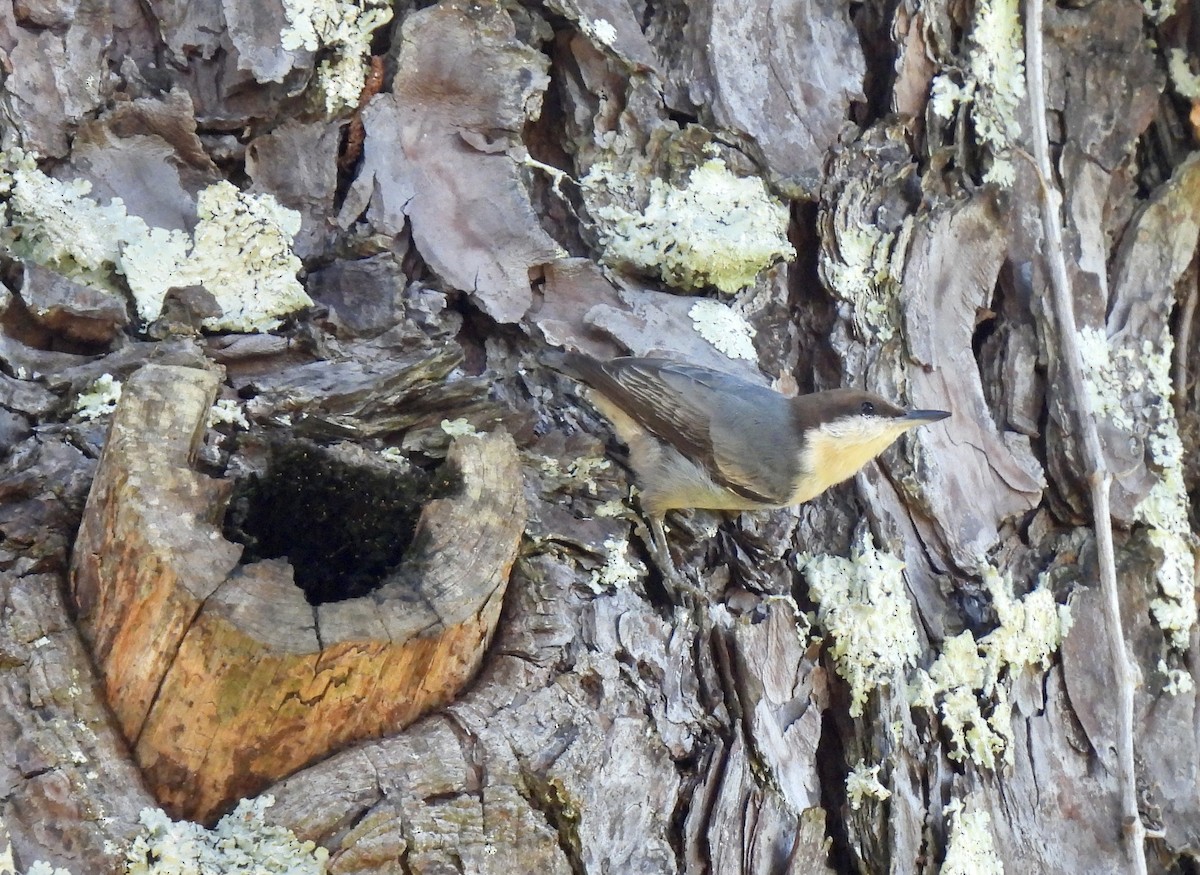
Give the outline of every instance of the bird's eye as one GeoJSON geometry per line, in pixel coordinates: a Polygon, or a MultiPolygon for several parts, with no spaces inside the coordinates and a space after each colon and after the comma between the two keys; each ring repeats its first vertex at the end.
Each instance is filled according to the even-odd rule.
{"type": "Polygon", "coordinates": [[[861,406],[861,413],[866,416],[871,416],[875,414],[875,405],[870,401],[864,401],[861,406]]]}

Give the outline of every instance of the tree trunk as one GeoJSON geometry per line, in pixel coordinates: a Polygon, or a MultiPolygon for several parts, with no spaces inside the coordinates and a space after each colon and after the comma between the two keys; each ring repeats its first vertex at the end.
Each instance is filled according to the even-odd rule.
{"type": "MultiPolygon", "coordinates": [[[[1200,163],[1191,155],[1200,90],[1190,5],[977,3],[475,2],[330,4],[330,21],[289,2],[1,5],[3,257],[0,336],[0,872],[44,861],[77,873],[147,871],[172,841],[145,808],[212,824],[246,795],[309,846],[296,857],[332,873],[717,873],[1191,872],[1200,862],[1200,733],[1194,680],[1200,423],[1196,377],[1200,163]],[[688,608],[648,557],[612,430],[568,381],[536,363],[546,347],[685,359],[797,393],[852,385],[953,417],[911,434],[852,480],[797,508],[732,517],[696,510],[667,518],[677,568],[704,596],[688,608]]],[[[250,829],[265,860],[269,827],[250,829]]]]}

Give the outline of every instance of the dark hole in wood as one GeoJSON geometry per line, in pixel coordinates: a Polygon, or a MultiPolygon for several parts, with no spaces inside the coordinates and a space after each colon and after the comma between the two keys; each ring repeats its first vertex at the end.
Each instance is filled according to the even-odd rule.
{"type": "Polygon", "coordinates": [[[972,349],[977,362],[983,361],[985,355],[985,347],[988,341],[996,334],[998,323],[995,313],[990,310],[979,312],[977,322],[972,338],[972,349]]]}
{"type": "Polygon", "coordinates": [[[363,596],[378,587],[401,560],[411,544],[422,507],[428,500],[450,494],[455,480],[445,465],[431,472],[416,466],[407,469],[349,464],[329,450],[308,441],[272,444],[265,474],[253,474],[237,482],[223,523],[227,539],[245,545],[242,564],[273,558],[286,558],[294,569],[295,581],[313,605],[363,596]]]}
{"type": "Polygon", "coordinates": [[[822,728],[816,751],[816,763],[821,790],[821,803],[826,812],[826,833],[830,843],[826,864],[837,873],[856,873],[862,871],[856,862],[856,856],[844,817],[839,813],[847,811],[849,806],[845,790],[846,776],[849,770],[842,735],[846,728],[839,727],[832,708],[822,712],[822,728]]]}

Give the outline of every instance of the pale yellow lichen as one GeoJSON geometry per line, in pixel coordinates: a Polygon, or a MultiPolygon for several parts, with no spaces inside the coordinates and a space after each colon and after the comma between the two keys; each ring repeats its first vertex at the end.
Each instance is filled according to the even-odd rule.
{"type": "Polygon", "coordinates": [[[1166,330],[1156,343],[1148,339],[1114,348],[1104,331],[1085,327],[1079,333],[1086,388],[1095,411],[1126,433],[1148,432],[1147,446],[1158,480],[1134,510],[1136,518],[1149,527],[1149,542],[1159,554],[1155,577],[1159,593],[1150,603],[1151,614],[1174,649],[1186,652],[1197,616],[1194,550],[1197,542],[1191,530],[1182,464],[1184,450],[1172,404],[1171,360],[1174,340],[1166,330]]]}
{"type": "Polygon", "coordinates": [[[0,203],[6,208],[3,239],[15,255],[52,268],[83,283],[108,290],[113,289],[112,272],[117,263],[122,242],[146,234],[149,228],[141,218],[128,215],[121,199],[115,198],[105,206],[88,196],[92,186],[87,180],[60,181],[47,176],[38,169],[35,155],[18,149],[0,152],[0,203]]]}
{"type": "Polygon", "coordinates": [[[480,434],[469,420],[462,418],[457,418],[453,420],[445,419],[441,420],[440,425],[441,430],[449,436],[454,437],[478,436],[480,434]]]}
{"type": "Polygon", "coordinates": [[[605,540],[604,545],[606,556],[604,564],[590,575],[589,588],[596,593],[601,593],[627,587],[637,582],[645,571],[640,563],[631,563],[627,557],[629,544],[625,539],[610,538],[605,540]]]}
{"type": "Polygon", "coordinates": [[[798,557],[798,565],[805,573],[811,597],[819,604],[817,622],[834,641],[831,650],[838,672],[849,684],[851,693],[850,714],[856,717],[861,715],[869,693],[877,687],[903,682],[904,671],[914,663],[920,652],[919,638],[902,574],[904,565],[896,556],[876,550],[869,533],[848,559],[833,556],[804,554],[798,557]]]}
{"type": "Polygon", "coordinates": [[[951,741],[950,760],[961,761],[968,758],[981,766],[995,770],[998,761],[1012,762],[1012,733],[1009,688],[1013,672],[1029,668],[1046,668],[1071,624],[1068,608],[1056,604],[1050,591],[1041,585],[1019,600],[1013,598],[1011,580],[988,565],[980,570],[999,619],[997,628],[977,641],[969,630],[943,641],[942,652],[928,670],[917,670],[910,684],[909,693],[911,705],[937,711],[951,741]]]}
{"type": "Polygon", "coordinates": [[[1101,329],[1084,326],[1077,331],[1077,342],[1081,356],[1085,378],[1085,386],[1093,411],[1098,415],[1109,418],[1115,425],[1127,431],[1133,428],[1133,418],[1124,410],[1123,401],[1127,376],[1132,377],[1139,372],[1133,366],[1134,358],[1133,351],[1126,348],[1112,350],[1105,332],[1101,329]]]}
{"type": "Polygon", "coordinates": [[[379,454],[382,459],[389,464],[405,472],[412,470],[412,464],[408,457],[401,448],[394,446],[389,446],[380,450],[379,454]]]}
{"type": "Polygon", "coordinates": [[[695,331],[715,348],[730,358],[757,361],[757,353],[753,344],[755,330],[739,312],[719,301],[704,299],[695,302],[688,311],[695,331]]]}
{"type": "Polygon", "coordinates": [[[1164,691],[1173,696],[1190,693],[1195,687],[1194,679],[1187,670],[1171,668],[1164,660],[1160,659],[1157,667],[1159,672],[1165,676],[1164,691]]]}
{"type": "Polygon", "coordinates": [[[160,315],[167,291],[173,286],[187,285],[184,272],[189,256],[190,237],[183,231],[152,228],[145,234],[128,238],[117,261],[118,268],[125,275],[138,313],[143,322],[151,322],[160,315]]]}
{"type": "Polygon", "coordinates": [[[616,28],[606,19],[601,18],[593,21],[585,20],[581,22],[581,28],[588,36],[609,47],[613,46],[617,38],[616,28]]]}
{"type": "Polygon", "coordinates": [[[1004,875],[1004,868],[1001,859],[996,852],[990,828],[990,815],[983,810],[967,811],[961,800],[955,799],[942,810],[952,821],[945,859],[940,870],[940,875],[1004,875]]]}
{"type": "Polygon", "coordinates": [[[230,425],[245,430],[249,429],[250,425],[237,401],[230,399],[218,399],[210,409],[207,419],[208,426],[223,425],[230,425]]]}
{"type": "Polygon", "coordinates": [[[53,268],[83,283],[106,290],[118,289],[117,275],[123,273],[141,318],[147,323],[158,317],[167,291],[174,286],[201,285],[216,298],[223,315],[206,319],[202,326],[211,330],[260,331],[278,326],[280,317],[312,303],[295,276],[302,266],[289,247],[300,226],[299,213],[281,207],[271,195],[247,195],[228,182],[220,182],[199,193],[194,241],[182,231],[148,227],[140,217],[129,216],[119,198],[104,206],[88,196],[90,184],[84,180],[58,181],[40,172],[33,155],[13,149],[0,155],[0,195],[7,194],[4,239],[16,255],[53,268]]]}
{"type": "Polygon", "coordinates": [[[1072,623],[1068,607],[1057,604],[1051,591],[1039,582],[1039,586],[1018,600],[1013,597],[1011,579],[990,566],[984,565],[981,570],[983,581],[988,590],[1000,625],[981,640],[981,644],[989,664],[989,674],[998,676],[1001,670],[1010,666],[1047,668],[1072,623]]]}
{"type": "MultiPolygon", "coordinates": [[[[38,860],[32,863],[26,871],[25,875],[73,875],[69,869],[61,867],[56,867],[45,861],[38,860]]],[[[4,870],[0,868],[0,875],[3,875],[4,870]]]]}
{"type": "Polygon", "coordinates": [[[609,470],[612,466],[611,461],[605,457],[589,456],[582,456],[571,459],[566,468],[566,475],[574,482],[582,485],[592,493],[596,491],[597,486],[594,477],[600,472],[609,470]]]}
{"type": "Polygon", "coordinates": [[[302,265],[291,249],[291,242],[300,229],[300,213],[280,206],[273,196],[246,194],[225,180],[200,191],[197,208],[198,219],[189,253],[185,235],[157,230],[123,247],[118,265],[126,275],[141,317],[147,321],[157,317],[169,288],[202,285],[216,300],[222,315],[207,317],[201,325],[206,329],[250,332],[271,330],[279,325],[282,317],[313,303],[296,277],[302,265]]]}
{"type": "Polygon", "coordinates": [[[317,84],[323,96],[326,112],[332,115],[344,109],[356,107],[362,93],[366,77],[366,60],[374,31],[391,20],[394,13],[388,0],[282,0],[288,25],[281,33],[281,45],[288,50],[305,49],[311,52],[323,51],[327,55],[317,68],[317,84]]]}
{"type": "Polygon", "coordinates": [[[0,875],[16,875],[16,868],[13,856],[13,851],[6,827],[2,819],[0,819],[0,875]]]}
{"type": "Polygon", "coordinates": [[[538,466],[552,488],[568,487],[576,491],[581,490],[592,496],[598,493],[598,485],[594,479],[596,474],[611,467],[611,462],[604,457],[588,456],[577,457],[567,462],[565,467],[558,459],[548,456],[537,456],[538,466]]]}
{"type": "Polygon", "coordinates": [[[122,384],[114,379],[111,374],[105,373],[98,378],[87,391],[80,393],[76,399],[75,406],[75,412],[81,419],[92,420],[110,414],[114,411],[122,393],[122,384]]]}
{"type": "Polygon", "coordinates": [[[1148,532],[1150,544],[1159,551],[1159,560],[1156,569],[1156,581],[1159,591],[1159,596],[1151,600],[1150,609],[1155,621],[1166,635],[1171,646],[1181,653],[1189,650],[1191,631],[1197,621],[1195,565],[1191,541],[1173,532],[1155,528],[1148,532]]]}
{"type": "Polygon", "coordinates": [[[852,318],[857,331],[884,344],[893,337],[899,317],[898,301],[903,271],[914,225],[911,218],[906,219],[897,232],[886,232],[877,227],[849,218],[875,209],[867,200],[874,196],[873,192],[855,188],[834,206],[834,246],[832,252],[822,251],[818,267],[823,281],[837,297],[853,305],[852,318]]]}
{"type": "Polygon", "coordinates": [[[628,516],[630,509],[624,502],[617,500],[612,500],[600,504],[595,507],[594,511],[595,517],[606,518],[620,518],[628,516]]]}
{"type": "Polygon", "coordinates": [[[954,81],[955,74],[948,71],[935,76],[931,91],[931,107],[938,116],[949,119],[961,108],[969,108],[976,137],[988,148],[992,162],[983,179],[1004,187],[1012,184],[1015,173],[1010,154],[1020,134],[1017,113],[1026,90],[1022,33],[1017,0],[982,0],[977,4],[969,38],[969,47],[966,70],[961,71],[962,85],[954,81]]]}
{"type": "Polygon", "coordinates": [[[1200,76],[1192,70],[1187,52],[1178,48],[1172,48],[1168,54],[1168,70],[1171,82],[1177,94],[1185,98],[1192,100],[1200,99],[1200,76]]]}
{"type": "MultiPolygon", "coordinates": [[[[726,293],[733,293],[752,283],[760,271],[781,260],[794,258],[794,251],[786,236],[789,219],[788,207],[770,195],[761,179],[735,177],[720,158],[713,158],[693,169],[685,186],[675,187],[657,178],[651,182],[648,204],[639,213],[617,203],[589,203],[589,209],[597,221],[604,248],[604,261],[627,266],[658,276],[671,285],[690,290],[712,286],[726,293]]],[[[595,190],[627,195],[634,185],[603,162],[596,162],[581,183],[586,196],[595,190]]]]}
{"type": "Polygon", "coordinates": [[[1158,25],[1162,23],[1175,14],[1176,8],[1176,4],[1175,0],[1162,0],[1158,3],[1153,0],[1142,0],[1143,11],[1145,15],[1158,25]]]}
{"type": "Polygon", "coordinates": [[[252,800],[243,800],[211,830],[189,821],[173,821],[160,809],[143,809],[140,816],[143,832],[135,838],[127,853],[127,875],[189,875],[193,873],[254,873],[258,875],[322,875],[326,870],[328,851],[311,841],[300,841],[289,829],[265,822],[264,811],[274,804],[274,797],[268,795],[252,800]]]}
{"type": "Polygon", "coordinates": [[[846,783],[847,797],[853,810],[860,810],[864,798],[870,797],[880,801],[890,798],[891,792],[878,780],[878,774],[881,768],[880,764],[867,766],[864,759],[860,759],[847,776],[846,783]]]}

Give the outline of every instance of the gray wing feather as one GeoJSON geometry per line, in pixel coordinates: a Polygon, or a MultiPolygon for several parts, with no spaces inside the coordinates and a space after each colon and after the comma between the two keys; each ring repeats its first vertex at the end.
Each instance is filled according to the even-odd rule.
{"type": "Polygon", "coordinates": [[[751,500],[777,506],[787,502],[800,460],[778,439],[792,427],[790,401],[768,388],[716,371],[666,360],[626,358],[603,363],[588,359],[586,363],[570,361],[579,379],[606,395],[654,435],[705,467],[714,481],[751,500]]]}
{"type": "Polygon", "coordinates": [[[741,486],[740,493],[772,505],[786,504],[798,479],[799,452],[781,439],[781,435],[790,434],[792,429],[790,404],[776,393],[763,389],[775,398],[770,398],[757,394],[753,397],[739,396],[724,403],[720,412],[711,419],[709,432],[715,466],[720,478],[728,485],[741,486]]]}

